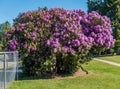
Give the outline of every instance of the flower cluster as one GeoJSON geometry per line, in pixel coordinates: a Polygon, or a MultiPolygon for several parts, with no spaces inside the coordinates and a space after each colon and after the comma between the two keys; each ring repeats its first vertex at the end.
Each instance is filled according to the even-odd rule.
{"type": "Polygon", "coordinates": [[[81,53],[87,49],[88,50],[92,47],[90,46],[100,47],[104,47],[109,48],[113,45],[115,41],[113,38],[112,33],[112,29],[110,24],[110,20],[106,16],[102,16],[96,12],[94,11],[88,14],[81,10],[65,10],[61,8],[55,8],[53,9],[47,10],[29,11],[24,13],[20,15],[20,17],[15,20],[14,30],[11,31],[5,34],[5,35],[7,38],[11,38],[11,34],[14,35],[15,35],[12,41],[11,40],[8,44],[10,50],[16,50],[18,44],[14,44],[14,40],[18,41],[20,48],[22,48],[28,50],[28,52],[32,51],[36,51],[40,50],[41,45],[43,47],[50,46],[55,54],[57,52],[62,52],[74,54],[78,52],[82,52],[81,53]]]}
{"type": "Polygon", "coordinates": [[[112,29],[110,24],[110,20],[109,18],[105,16],[101,16],[101,15],[94,11],[92,11],[92,12],[88,14],[85,18],[82,19],[83,31],[86,36],[89,37],[93,38],[94,42],[93,40],[93,46],[96,47],[106,47],[108,50],[113,44],[114,46],[115,40],[112,35],[112,29]]]}
{"type": "Polygon", "coordinates": [[[92,39],[85,36],[82,31],[82,26],[81,24],[82,16],[85,14],[83,11],[79,10],[73,10],[75,11],[61,9],[57,8],[57,10],[55,9],[51,9],[50,12],[52,16],[52,18],[55,18],[51,20],[53,24],[51,26],[51,36],[49,40],[48,38],[47,45],[52,47],[53,48],[53,52],[56,53],[56,52],[69,53],[74,54],[78,52],[82,52],[81,53],[87,49],[91,49],[90,48],[92,45],[92,39]],[[84,13],[84,14],[82,14],[80,13],[84,13]]]}
{"type": "MultiPolygon", "coordinates": [[[[40,10],[38,11],[30,11],[23,13],[17,18],[15,19],[14,24],[14,29],[15,29],[14,31],[12,30],[5,34],[6,38],[9,39],[16,39],[18,42],[19,43],[18,46],[13,49],[10,42],[8,43],[9,49],[10,50],[19,50],[24,49],[22,50],[27,50],[28,54],[31,51],[37,51],[39,48],[39,46],[41,43],[40,41],[47,39],[47,33],[46,35],[48,28],[49,30],[50,25],[51,21],[50,23],[51,16],[49,12],[49,11],[40,10]],[[11,34],[13,37],[11,38],[11,34]]],[[[41,42],[43,43],[45,42],[41,42]]],[[[44,46],[43,44],[42,46],[44,46]]]]}
{"type": "Polygon", "coordinates": [[[62,52],[74,54],[77,52],[83,52],[83,50],[89,49],[92,47],[90,46],[100,47],[104,47],[109,48],[113,45],[115,41],[113,38],[112,33],[112,29],[110,24],[110,20],[106,16],[102,16],[96,12],[94,11],[88,14],[81,10],[73,10],[75,11],[60,9],[62,8],[56,8],[48,10],[29,11],[24,13],[20,15],[20,17],[15,20],[15,23],[14,30],[10,31],[4,35],[8,38],[10,38],[12,33],[12,35],[15,35],[12,41],[11,40],[8,44],[10,50],[16,50],[18,44],[15,44],[13,45],[15,39],[16,39],[21,47],[28,50],[29,51],[36,51],[42,42],[44,45],[41,46],[51,46],[52,49],[54,53],[58,52],[62,52]]]}
{"type": "Polygon", "coordinates": [[[18,45],[18,41],[17,43],[16,39],[13,39],[13,40],[9,42],[9,47],[8,45],[9,49],[10,50],[16,50],[16,49],[18,45]]]}

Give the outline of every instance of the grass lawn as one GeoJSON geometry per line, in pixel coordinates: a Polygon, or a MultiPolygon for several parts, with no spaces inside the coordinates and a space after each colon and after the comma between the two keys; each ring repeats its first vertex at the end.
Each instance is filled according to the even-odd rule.
{"type": "Polygon", "coordinates": [[[120,63],[120,55],[118,56],[111,56],[99,57],[98,58],[105,60],[111,61],[114,62],[120,63]]]}
{"type": "Polygon", "coordinates": [[[30,80],[21,80],[13,82],[13,84],[8,88],[6,89],[120,89],[120,67],[113,66],[105,63],[95,61],[91,61],[88,65],[83,65],[85,69],[87,69],[89,72],[89,74],[87,75],[74,78],[67,78],[67,77],[63,79],[46,79],[30,80]]]}

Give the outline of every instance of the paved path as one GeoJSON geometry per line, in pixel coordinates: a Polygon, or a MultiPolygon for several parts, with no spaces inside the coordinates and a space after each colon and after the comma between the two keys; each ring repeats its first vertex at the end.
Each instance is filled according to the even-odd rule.
{"type": "Polygon", "coordinates": [[[118,66],[120,67],[120,63],[113,62],[105,60],[94,58],[93,57],[94,60],[106,63],[113,65],[118,66]]]}

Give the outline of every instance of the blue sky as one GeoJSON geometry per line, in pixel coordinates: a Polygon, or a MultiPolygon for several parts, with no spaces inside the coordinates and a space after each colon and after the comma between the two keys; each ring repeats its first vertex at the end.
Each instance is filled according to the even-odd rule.
{"type": "Polygon", "coordinates": [[[53,8],[58,7],[72,10],[73,9],[81,9],[85,11],[87,11],[87,0],[0,0],[0,23],[2,23],[6,21],[10,21],[8,22],[13,23],[13,19],[17,17],[20,12],[24,12],[30,10],[37,10],[39,6],[40,7],[42,7],[40,8],[47,6],[49,8],[53,8]]]}

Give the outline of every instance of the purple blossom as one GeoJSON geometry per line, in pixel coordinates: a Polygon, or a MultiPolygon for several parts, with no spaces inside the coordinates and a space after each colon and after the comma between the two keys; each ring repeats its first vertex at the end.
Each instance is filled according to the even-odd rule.
{"type": "Polygon", "coordinates": [[[7,33],[3,35],[7,38],[11,36],[11,34],[12,33],[8,32],[7,33]]]}
{"type": "Polygon", "coordinates": [[[55,9],[44,10],[40,10],[35,12],[33,11],[26,12],[22,14],[19,18],[18,22],[14,27],[15,29],[4,35],[9,38],[13,36],[12,40],[8,43],[9,49],[11,50],[15,50],[17,49],[22,50],[17,46],[21,46],[28,52],[32,51],[40,53],[40,50],[46,49],[51,52],[52,49],[54,53],[60,52],[65,53],[70,53],[73,55],[78,53],[78,52],[82,53],[83,52],[89,51],[92,48],[103,47],[110,48],[113,44],[114,46],[115,41],[112,35],[112,30],[109,17],[103,16],[102,16],[98,13],[94,11],[90,13],[87,13],[81,10],[65,10],[62,8],[53,8],[55,9]],[[14,37],[12,33],[13,32],[14,34],[14,30],[16,32],[15,35],[14,37]],[[20,40],[20,42],[19,43],[16,41],[20,40]],[[38,49],[36,48],[37,46],[38,48],[38,49]]]}

